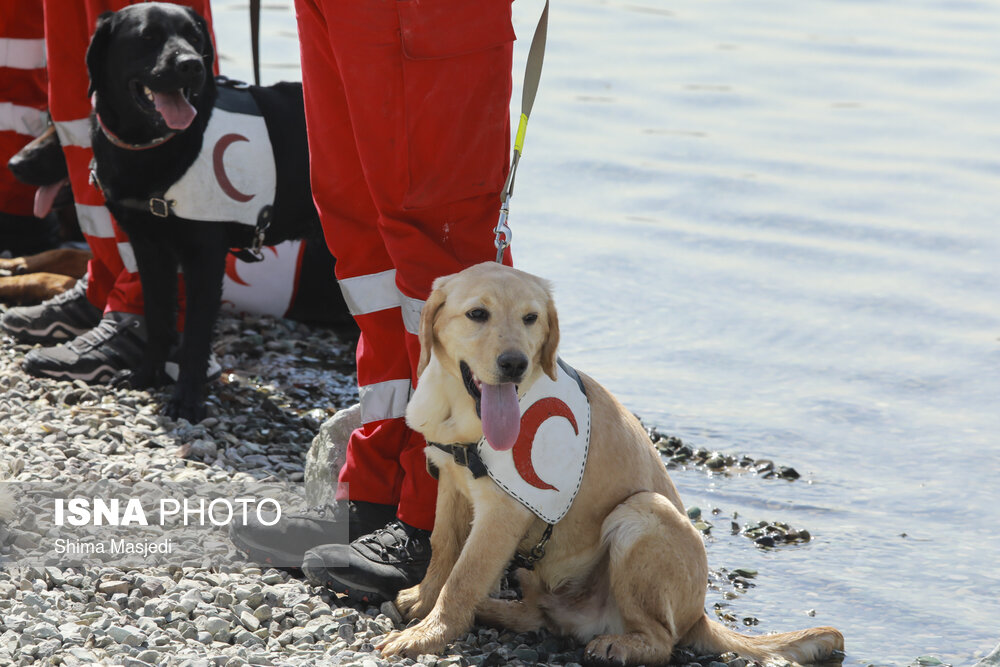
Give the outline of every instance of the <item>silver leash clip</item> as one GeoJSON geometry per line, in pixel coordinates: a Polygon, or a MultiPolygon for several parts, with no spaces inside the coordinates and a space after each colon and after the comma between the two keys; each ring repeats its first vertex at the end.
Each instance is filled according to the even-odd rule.
{"type": "Polygon", "coordinates": [[[502,263],[504,251],[511,245],[512,237],[512,231],[507,222],[509,210],[509,196],[504,201],[500,211],[500,216],[497,225],[493,230],[496,235],[495,242],[495,247],[497,248],[496,263],[502,263]]]}

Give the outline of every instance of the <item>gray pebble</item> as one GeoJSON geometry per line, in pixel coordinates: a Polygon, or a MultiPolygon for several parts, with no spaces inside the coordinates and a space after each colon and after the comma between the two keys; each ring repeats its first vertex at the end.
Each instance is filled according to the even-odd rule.
{"type": "Polygon", "coordinates": [[[110,636],[114,642],[128,646],[135,647],[139,646],[146,641],[146,635],[136,628],[131,626],[111,626],[107,631],[108,636],[110,636]]]}

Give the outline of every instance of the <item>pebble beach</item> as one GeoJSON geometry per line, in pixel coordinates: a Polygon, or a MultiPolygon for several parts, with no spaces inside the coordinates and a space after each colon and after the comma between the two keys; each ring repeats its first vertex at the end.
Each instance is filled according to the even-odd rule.
{"type": "MultiPolygon", "coordinates": [[[[197,562],[155,567],[25,565],[16,557],[32,541],[31,521],[0,526],[0,549],[5,561],[0,574],[0,664],[237,666],[244,665],[349,665],[375,667],[386,665],[579,665],[584,659],[580,643],[542,632],[521,634],[479,627],[450,645],[444,655],[386,660],[374,649],[384,635],[404,625],[393,605],[359,606],[304,581],[297,571],[248,565],[222,568],[197,562]]],[[[152,392],[31,378],[20,370],[21,357],[31,348],[5,338],[0,345],[0,478],[3,482],[73,484],[110,478],[127,485],[160,484],[177,481],[208,485],[279,480],[302,482],[309,445],[327,419],[356,400],[352,345],[331,331],[277,318],[224,315],[218,324],[215,347],[224,375],[209,390],[209,417],[197,425],[167,419],[159,413],[167,391],[152,392]]],[[[795,471],[742,457],[721,460],[652,430],[651,434],[669,466],[690,465],[717,472],[728,466],[736,473],[791,476],[795,471]]],[[[712,571],[709,599],[731,600],[753,586],[753,570],[712,571]]],[[[752,540],[776,536],[779,543],[808,540],[808,532],[764,523],[741,526],[733,520],[733,535],[741,530],[752,540]]],[[[697,656],[678,649],[673,664],[742,667],[749,663],[735,655],[697,656]]],[[[728,522],[689,507],[690,518],[705,533],[728,522]]],[[[756,620],[731,617],[716,602],[717,616],[735,627],[754,625],[756,620]]]]}

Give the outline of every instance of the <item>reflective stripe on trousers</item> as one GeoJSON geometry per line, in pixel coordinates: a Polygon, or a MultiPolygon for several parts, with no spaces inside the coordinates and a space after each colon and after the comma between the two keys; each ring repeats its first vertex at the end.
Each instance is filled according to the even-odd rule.
{"type": "Polygon", "coordinates": [[[409,379],[403,380],[389,380],[359,387],[359,393],[361,409],[361,420],[363,424],[384,420],[404,417],[411,390],[411,383],[409,379]]]}
{"type": "Polygon", "coordinates": [[[68,121],[55,121],[54,123],[58,137],[62,146],[75,146],[85,148],[91,147],[90,133],[91,125],[89,117],[68,121]]]}
{"type": "Polygon", "coordinates": [[[401,293],[395,282],[397,272],[393,269],[377,273],[342,279],[339,283],[349,310],[354,317],[361,315],[397,307],[401,308],[405,328],[410,334],[418,335],[420,314],[424,301],[407,296],[401,293]]]}
{"type": "Polygon", "coordinates": [[[46,64],[44,39],[24,39],[0,37],[0,67],[29,70],[43,68],[46,64]]]}
{"type": "Polygon", "coordinates": [[[18,134],[33,137],[40,135],[45,129],[47,124],[47,117],[45,111],[26,106],[18,105],[8,102],[0,102],[0,131],[12,131],[18,134]]]}

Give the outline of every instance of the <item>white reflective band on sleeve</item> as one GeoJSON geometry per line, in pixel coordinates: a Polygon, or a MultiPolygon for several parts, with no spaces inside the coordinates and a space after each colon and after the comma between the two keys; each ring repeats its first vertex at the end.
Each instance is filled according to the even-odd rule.
{"type": "Polygon", "coordinates": [[[425,301],[406,296],[401,294],[401,307],[404,326],[407,332],[414,335],[419,335],[419,329],[421,312],[425,301]]]}
{"type": "Polygon", "coordinates": [[[401,296],[395,283],[395,269],[382,272],[343,279],[339,282],[345,301],[352,315],[362,315],[400,306],[400,300],[401,296]]]}
{"type": "Polygon", "coordinates": [[[412,386],[409,379],[393,380],[361,386],[359,390],[362,423],[365,424],[377,421],[404,417],[412,386]]]}
{"type": "Polygon", "coordinates": [[[46,67],[45,44],[43,39],[30,39],[0,38],[0,67],[29,70],[46,67]]]}
{"type": "Polygon", "coordinates": [[[138,269],[133,249],[130,243],[124,242],[119,242],[117,245],[120,257],[124,266],[125,270],[131,273],[137,273],[138,269]]]}
{"type": "Polygon", "coordinates": [[[74,146],[88,148],[91,146],[90,134],[91,124],[89,117],[70,121],[59,121],[55,122],[56,129],[60,142],[64,146],[74,146]]]}
{"type": "Polygon", "coordinates": [[[81,230],[87,236],[102,238],[114,238],[115,234],[110,214],[104,206],[100,206],[77,204],[75,206],[81,230]]]}
{"type": "Polygon", "coordinates": [[[0,131],[12,131],[25,136],[36,137],[44,131],[47,125],[47,112],[30,107],[13,104],[9,102],[0,102],[0,131]]]}

